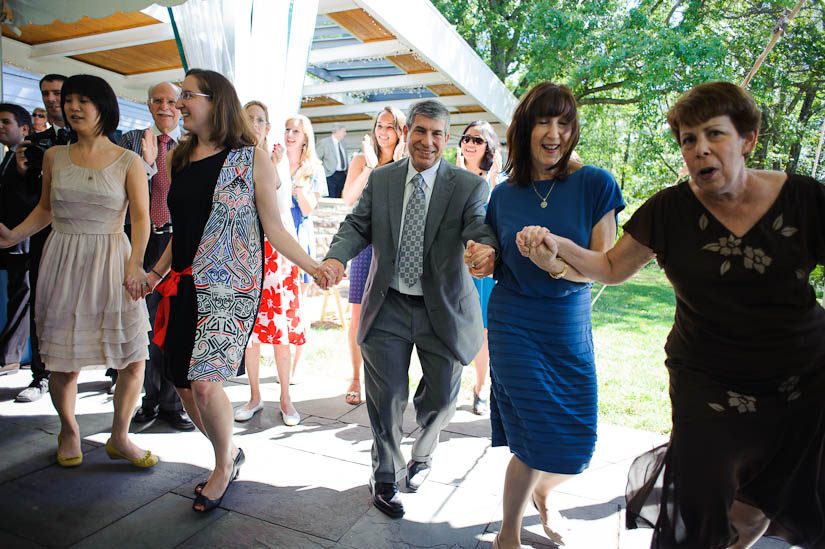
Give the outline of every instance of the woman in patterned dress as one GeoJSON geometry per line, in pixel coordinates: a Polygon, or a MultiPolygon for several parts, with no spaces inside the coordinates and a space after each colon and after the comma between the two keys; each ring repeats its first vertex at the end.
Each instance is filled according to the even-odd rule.
{"type": "MultiPolygon", "coordinates": [[[[254,414],[263,408],[259,382],[260,350],[261,343],[272,344],[279,378],[289,379],[291,366],[290,345],[300,346],[305,343],[305,328],[301,316],[301,297],[298,267],[277,252],[265,238],[265,270],[260,309],[245,357],[245,366],[248,376],[251,395],[249,402],[235,410],[235,420],[241,422],[250,420],[254,414]]],[[[243,106],[256,134],[257,146],[268,153],[267,135],[271,129],[266,106],[258,101],[252,101],[243,106]]],[[[289,426],[298,425],[300,416],[292,404],[289,392],[290,383],[282,383],[281,387],[280,410],[284,423],[289,426]]],[[[282,184],[277,190],[283,225],[292,232],[293,223],[287,207],[290,203],[290,189],[282,184]]],[[[275,167],[283,157],[283,146],[276,143],[270,156],[275,167]]]]}
{"type": "MultiPolygon", "coordinates": [[[[372,131],[362,138],[362,153],[354,156],[348,170],[341,197],[348,206],[353,206],[360,196],[373,169],[403,158],[406,153],[402,129],[407,117],[395,107],[386,106],[375,116],[372,131]]],[[[344,398],[348,404],[357,405],[362,402],[361,385],[361,368],[363,360],[359,346],[356,341],[360,317],[361,301],[372,258],[372,247],[368,246],[350,262],[349,284],[350,283],[348,300],[352,307],[351,318],[347,333],[353,374],[352,379],[344,398]]]]}
{"type": "Polygon", "coordinates": [[[223,76],[210,70],[190,69],[183,83],[178,104],[188,134],[174,150],[170,161],[171,183],[168,201],[175,233],[167,249],[150,274],[150,285],[155,284],[172,269],[169,277],[157,288],[164,297],[159,306],[154,342],[164,347],[165,364],[193,420],[213,444],[216,466],[207,480],[196,486],[195,512],[206,512],[218,507],[231,482],[236,478],[245,455],[233,442],[233,410],[222,383],[236,375],[257,316],[263,273],[263,231],[273,246],[309,273],[317,274],[318,266],[302,249],[282,223],[276,193],[278,178],[266,153],[254,147],[255,137],[231,83],[223,76]]]}
{"type": "Polygon", "coordinates": [[[607,284],[621,283],[656,257],[674,287],[677,301],[674,324],[665,346],[674,426],[669,443],[640,456],[631,467],[628,485],[627,527],[650,526],[654,529],[651,547],[748,548],[766,532],[803,548],[825,547],[825,474],[822,457],[825,451],[825,315],[807,278],[816,265],[825,263],[825,186],[808,177],[746,168],[746,159],[756,146],[761,114],[749,92],[728,82],[702,84],[683,95],[667,115],[689,173],[689,179],[655,193],[624,226],[624,236],[606,253],[585,250],[536,226],[524,230],[517,238],[521,251],[538,265],[548,265],[562,258],[581,272],[607,284]]]}

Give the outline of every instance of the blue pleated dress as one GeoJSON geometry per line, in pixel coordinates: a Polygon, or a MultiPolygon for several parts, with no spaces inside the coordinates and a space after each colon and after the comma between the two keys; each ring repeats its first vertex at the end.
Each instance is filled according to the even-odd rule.
{"type": "Polygon", "coordinates": [[[534,182],[532,186],[499,185],[493,191],[487,213],[487,223],[493,227],[501,244],[501,259],[493,275],[497,282],[492,291],[488,307],[488,337],[491,361],[491,417],[493,446],[507,445],[519,459],[533,469],[560,474],[578,474],[588,467],[595,446],[597,418],[597,389],[590,314],[590,284],[553,279],[518,252],[514,237],[526,225],[540,225],[585,247],[589,245],[592,227],[611,210],[620,211],[625,206],[619,188],[609,172],[590,166],[585,166],[557,183],[547,199],[547,208],[541,208],[539,194],[544,198],[553,184],[552,180],[534,182]]]}

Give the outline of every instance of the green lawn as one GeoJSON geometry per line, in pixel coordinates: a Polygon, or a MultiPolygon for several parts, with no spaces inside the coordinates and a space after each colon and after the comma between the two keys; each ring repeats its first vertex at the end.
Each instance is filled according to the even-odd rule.
{"type": "MultiPolygon", "coordinates": [[[[672,289],[663,272],[656,265],[650,265],[623,285],[607,287],[594,307],[592,320],[599,389],[599,420],[629,427],[668,433],[671,427],[671,410],[668,395],[668,378],[664,363],[664,344],[673,322],[675,300],[672,289]]],[[[594,298],[601,285],[595,284],[593,294],[594,298]]]]}
{"type": "MultiPolygon", "coordinates": [[[[593,312],[593,331],[599,382],[599,420],[619,425],[659,432],[669,432],[671,424],[663,346],[673,321],[674,299],[672,290],[663,273],[654,265],[645,269],[629,281],[621,285],[607,288],[597,302],[593,312]]],[[[340,383],[342,396],[351,373],[344,330],[339,328],[322,327],[316,323],[310,332],[303,368],[340,383]]],[[[471,400],[474,377],[473,367],[466,367],[463,373],[459,401],[465,405],[471,400]]],[[[413,366],[410,377],[411,391],[415,391],[421,371],[413,366]]],[[[593,296],[602,286],[595,284],[593,296]]],[[[318,317],[316,313],[308,315],[314,320],[318,317]]]]}

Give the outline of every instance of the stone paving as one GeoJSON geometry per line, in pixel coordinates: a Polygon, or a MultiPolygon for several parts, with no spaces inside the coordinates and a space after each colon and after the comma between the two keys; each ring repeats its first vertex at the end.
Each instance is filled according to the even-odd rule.
{"type": "MultiPolygon", "coordinates": [[[[111,396],[107,395],[108,379],[100,372],[81,373],[77,413],[84,441],[84,463],[76,469],[60,469],[54,459],[59,423],[49,398],[28,404],[13,403],[13,397],[30,379],[28,370],[0,378],[0,436],[4,442],[0,458],[0,547],[329,547],[352,548],[417,547],[489,547],[500,524],[503,474],[509,455],[505,448],[490,448],[488,419],[471,415],[468,402],[461,403],[453,421],[443,433],[430,479],[417,494],[405,494],[406,518],[390,520],[371,506],[368,490],[370,434],[365,406],[350,407],[342,397],[343,380],[307,374],[302,383],[292,387],[293,398],[304,419],[296,428],[283,426],[278,409],[279,387],[271,378],[275,368],[263,368],[265,409],[246,424],[236,424],[236,440],[248,456],[246,463],[220,509],[204,516],[191,512],[193,486],[206,476],[212,463],[211,447],[200,433],[177,433],[159,421],[134,430],[136,443],[157,453],[163,461],[150,470],[138,470],[121,461],[109,461],[103,448],[111,425],[111,396]]],[[[625,474],[634,456],[664,440],[660,435],[601,424],[596,452],[590,470],[560,486],[554,501],[577,535],[573,547],[630,549],[648,547],[650,531],[622,529],[625,474]]],[[[553,546],[542,535],[537,512],[530,507],[525,518],[524,542],[535,547],[553,546]]],[[[249,395],[243,377],[225,386],[232,402],[239,407],[249,395]]],[[[406,452],[418,430],[409,407],[404,426],[406,452]]],[[[760,549],[788,547],[766,538],[757,545],[760,549]]]]}
{"type": "MultiPolygon", "coordinates": [[[[407,547],[490,547],[501,520],[501,492],[509,450],[489,446],[489,419],[470,413],[470,391],[464,389],[456,415],[442,435],[429,481],[415,494],[403,494],[407,516],[400,520],[391,520],[372,507],[368,490],[371,436],[365,405],[351,406],[344,402],[348,359],[343,346],[326,351],[325,367],[305,368],[301,383],[291,387],[291,395],[303,419],[296,428],[283,425],[278,405],[280,387],[275,381],[275,367],[263,365],[261,371],[265,408],[247,423],[235,423],[236,443],[243,448],[248,459],[220,508],[204,516],[191,511],[194,485],[205,478],[214,462],[210,444],[200,433],[177,433],[161,422],[133,426],[135,442],[159,455],[162,462],[148,470],[137,470],[126,462],[109,460],[103,447],[110,434],[112,407],[108,380],[101,370],[81,373],[76,414],[83,438],[84,464],[71,470],[58,467],[55,458],[59,422],[49,397],[27,405],[13,402],[15,396],[31,379],[28,369],[0,378],[0,548],[56,547],[145,548],[197,547],[370,548],[407,547]]],[[[593,549],[641,549],[650,546],[650,530],[626,530],[622,527],[626,472],[634,457],[667,439],[662,435],[601,424],[594,458],[588,471],[558,487],[553,500],[576,535],[569,547],[593,549]]],[[[543,535],[537,511],[529,505],[524,522],[523,543],[536,547],[554,547],[543,535]]],[[[249,395],[245,377],[225,385],[234,407],[245,403],[249,395]]],[[[408,454],[417,429],[411,404],[404,419],[404,450],[408,454]]],[[[764,538],[755,546],[759,549],[787,548],[787,544],[764,538]]],[[[414,362],[410,378],[420,378],[420,371],[414,362]]]]}

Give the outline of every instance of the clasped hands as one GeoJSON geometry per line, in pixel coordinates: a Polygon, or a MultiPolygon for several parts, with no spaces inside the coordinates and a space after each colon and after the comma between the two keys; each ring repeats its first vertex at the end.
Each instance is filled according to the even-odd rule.
{"type": "Polygon", "coordinates": [[[147,274],[140,265],[133,265],[127,263],[123,285],[134,301],[137,301],[152,293],[155,287],[160,282],[160,277],[153,273],[147,274]]]}
{"type": "Polygon", "coordinates": [[[535,265],[544,270],[549,272],[552,262],[557,258],[558,250],[558,244],[553,235],[547,228],[539,226],[526,226],[516,234],[516,242],[519,252],[525,257],[529,258],[535,265]]]}
{"type": "Polygon", "coordinates": [[[468,240],[463,258],[465,265],[467,265],[469,272],[473,277],[480,279],[489,276],[493,273],[495,261],[495,249],[490,245],[478,243],[472,240],[468,240]]]}
{"type": "Polygon", "coordinates": [[[316,269],[315,273],[312,275],[315,282],[322,290],[327,290],[336,285],[341,281],[345,273],[345,266],[338,260],[332,258],[328,258],[323,260],[321,264],[316,269]]]}

